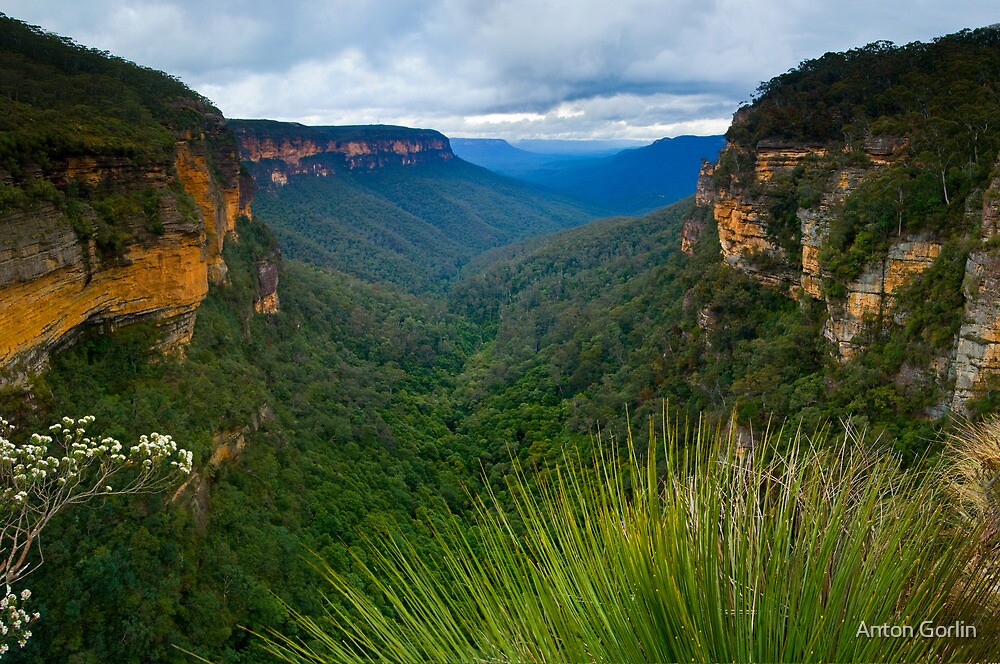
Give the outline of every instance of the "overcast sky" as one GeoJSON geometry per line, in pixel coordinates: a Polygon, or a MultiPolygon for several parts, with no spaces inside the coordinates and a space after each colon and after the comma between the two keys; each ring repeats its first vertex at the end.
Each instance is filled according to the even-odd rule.
{"type": "Polygon", "coordinates": [[[519,138],[625,138],[651,140],[665,136],[723,133],[740,101],[748,100],[759,83],[827,50],[845,50],[883,38],[901,44],[1000,21],[1000,10],[989,0],[840,0],[303,0],[0,0],[1,12],[174,75],[215,102],[230,118],[266,118],[315,124],[385,123],[438,129],[451,136],[519,138]]]}

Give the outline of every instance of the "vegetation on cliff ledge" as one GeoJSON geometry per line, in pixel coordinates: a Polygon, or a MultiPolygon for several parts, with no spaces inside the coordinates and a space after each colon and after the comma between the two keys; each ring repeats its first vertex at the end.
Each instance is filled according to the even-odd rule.
{"type": "MultiPolygon", "coordinates": [[[[27,430],[53,413],[94,414],[120,439],[151,429],[167,431],[194,453],[195,477],[177,496],[108,503],[52,520],[46,565],[36,574],[38,630],[17,661],[181,661],[180,648],[213,660],[245,664],[272,660],[245,628],[305,638],[327,608],[375,626],[331,647],[367,654],[387,643],[409,658],[473,650],[489,658],[537,653],[582,660],[599,651],[614,660],[880,657],[883,653],[818,608],[835,607],[843,618],[861,619],[865,600],[882,621],[910,607],[914,616],[945,617],[947,589],[957,589],[968,553],[933,484],[910,474],[941,447],[943,422],[932,419],[948,386],[929,384],[902,371],[954,336],[960,267],[968,247],[957,237],[942,250],[939,262],[897,296],[910,317],[879,330],[854,361],[836,363],[822,335],[824,304],[794,301],[723,264],[713,216],[688,200],[640,218],[616,218],[471,257],[442,241],[434,258],[363,262],[369,250],[387,256],[474,223],[476,252],[519,236],[531,203],[498,199],[460,181],[427,184],[396,170],[358,181],[326,180],[309,190],[295,185],[260,200],[258,219],[273,220],[288,250],[316,264],[290,259],[281,264],[281,311],[259,316],[252,307],[261,262],[274,256],[275,239],[260,221],[241,220],[225,252],[227,281],[212,286],[183,357],[158,355],[156,327],[140,324],[109,334],[86,334],[56,355],[28,396],[5,388],[0,407],[27,430]],[[673,433],[666,461],[626,436],[605,436],[601,456],[591,465],[594,432],[627,432],[626,411],[637,421],[659,414],[665,400],[677,417],[734,423],[724,430],[760,452],[762,465],[738,465],[729,445],[699,447],[673,433]],[[351,218],[372,221],[362,232],[332,239],[325,198],[334,193],[352,203],[351,218]],[[346,597],[324,606],[306,551],[321,555],[346,597]],[[844,454],[849,431],[864,431],[885,455],[844,454]],[[680,228],[688,220],[704,227],[691,255],[679,251],[680,228]],[[486,623],[484,579],[496,586],[503,616],[486,623]],[[685,590],[666,608],[649,593],[666,593],[678,570],[685,590]],[[406,238],[391,222],[415,224],[425,215],[439,225],[406,238]],[[419,605],[436,623],[388,620],[419,605]],[[490,571],[467,552],[496,554],[490,571]],[[425,562],[430,574],[410,575],[404,565],[425,562]],[[762,437],[767,421],[795,423],[762,437]],[[387,577],[409,584],[387,593],[387,577]],[[385,532],[384,549],[367,544],[385,532]],[[405,652],[404,638],[425,649],[405,652]],[[645,583],[653,572],[666,586],[645,583]],[[386,205],[388,191],[404,202],[386,205]]],[[[96,89],[126,96],[121,108],[87,107],[95,130],[78,146],[38,125],[21,127],[6,153],[12,179],[74,150],[107,149],[135,163],[156,157],[198,102],[167,77],[145,79],[147,71],[119,61],[86,69],[93,53],[12,21],[12,33],[43,39],[38,61],[70,85],[95,77],[96,89]],[[132,113],[148,140],[112,131],[132,113]],[[48,51],[83,62],[64,72],[48,51]],[[138,88],[116,88],[119,73],[138,88]]],[[[947,229],[983,179],[981,167],[996,158],[992,136],[963,144],[966,129],[948,126],[944,134],[962,157],[939,173],[933,149],[911,141],[920,168],[903,196],[928,197],[931,214],[900,218],[890,205],[895,180],[872,181],[844,215],[840,255],[865,246],[867,226],[947,229]]],[[[88,210],[110,230],[129,215],[156,235],[155,195],[136,190],[87,197],[88,210]]],[[[803,169],[770,208],[789,247],[797,241],[790,214],[825,186],[803,169]]],[[[763,91],[760,120],[749,111],[747,146],[787,112],[765,100],[793,93],[812,65],[763,91]]],[[[18,182],[0,187],[0,206],[15,207],[91,195],[40,183],[36,191],[18,182]]],[[[908,643],[888,658],[981,657],[971,649],[984,643],[908,643]]],[[[842,141],[855,115],[815,104],[820,139],[842,141]]],[[[550,230],[575,222],[578,209],[548,208],[550,230]]],[[[896,115],[865,115],[873,131],[897,132],[896,115]]],[[[842,94],[817,79],[801,86],[803,97],[842,94]]],[[[911,52],[987,39],[978,31],[911,52]]],[[[832,72],[845,62],[873,62],[866,54],[826,58],[832,72]]],[[[837,152],[837,164],[863,164],[863,155],[837,152]]],[[[728,177],[753,164],[737,153],[728,177]]],[[[15,73],[31,63],[10,56],[15,73]]]]}
{"type": "Polygon", "coordinates": [[[38,215],[40,206],[55,206],[40,213],[72,228],[81,242],[94,241],[101,257],[118,260],[128,243],[164,234],[164,212],[176,207],[185,221],[192,221],[195,214],[190,196],[173,176],[178,139],[197,139],[199,156],[203,156],[217,185],[237,187],[218,167],[217,158],[235,160],[235,141],[224,129],[222,114],[209,101],[172,76],[88,47],[0,14],[0,227],[7,222],[8,215],[19,210],[38,215]]]}
{"type": "Polygon", "coordinates": [[[69,155],[91,154],[120,155],[143,161],[161,162],[172,155],[177,134],[202,131],[205,111],[218,112],[209,102],[176,79],[158,71],[139,66],[120,57],[78,45],[72,41],[0,14],[0,168],[18,177],[34,168],[50,169],[54,161],[69,155]]]}
{"type": "Polygon", "coordinates": [[[962,133],[975,160],[997,141],[988,131],[1000,94],[991,83],[1000,79],[1000,28],[993,26],[974,30],[966,30],[925,43],[917,42],[900,47],[884,41],[840,53],[828,53],[761,84],[751,105],[740,110],[726,137],[737,145],[754,146],[763,139],[776,139],[816,145],[860,141],[870,134],[908,135],[917,130],[927,130],[929,143],[962,133]]]}
{"type": "Polygon", "coordinates": [[[730,143],[713,176],[718,187],[737,187],[747,201],[756,201],[765,212],[768,233],[785,254],[788,269],[797,270],[802,237],[797,209],[816,209],[823,193],[834,190],[838,183],[826,181],[836,172],[869,171],[833,211],[833,221],[820,255],[827,295],[838,300],[846,296],[846,284],[860,276],[873,257],[883,255],[893,240],[922,233],[945,241],[957,241],[976,230],[976,214],[994,171],[1000,142],[1000,131],[993,120],[1000,112],[1000,28],[994,26],[952,34],[929,42],[896,46],[886,41],[813,59],[761,85],[752,104],[739,109],[726,136],[730,143]],[[804,160],[794,172],[764,183],[754,183],[754,149],[804,146],[826,153],[823,157],[804,160]],[[869,156],[888,159],[888,165],[876,169],[869,156]]]}

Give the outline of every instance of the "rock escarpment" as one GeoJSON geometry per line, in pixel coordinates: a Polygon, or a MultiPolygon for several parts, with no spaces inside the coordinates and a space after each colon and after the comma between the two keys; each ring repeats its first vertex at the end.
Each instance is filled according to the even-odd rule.
{"type": "MultiPolygon", "coordinates": [[[[751,149],[731,144],[725,148],[717,165],[703,167],[698,188],[697,205],[710,208],[717,224],[723,262],[792,297],[820,300],[827,310],[822,333],[843,363],[865,349],[872,338],[865,331],[890,323],[904,324],[908,313],[897,305],[898,296],[921,274],[936,264],[948,239],[933,231],[908,231],[902,222],[884,237],[871,240],[874,249],[848,278],[830,268],[840,259],[830,238],[831,232],[839,232],[848,202],[860,189],[877,181],[883,169],[912,158],[907,151],[907,138],[875,134],[848,147],[764,140],[751,149]]],[[[1000,215],[1000,176],[996,176],[983,197],[982,209],[967,209],[968,227],[981,227],[981,237],[966,240],[974,245],[967,259],[963,289],[964,307],[961,329],[950,347],[939,349],[924,370],[924,377],[945,388],[949,395],[936,412],[946,405],[961,413],[969,400],[983,395],[991,379],[1000,373],[1000,251],[995,247],[1000,215]]],[[[695,222],[688,222],[682,230],[682,248],[689,253],[701,230],[695,222]]],[[[907,203],[900,192],[900,210],[907,203]]]]}
{"type": "Polygon", "coordinates": [[[223,281],[226,271],[222,255],[223,240],[234,230],[237,216],[249,213],[247,195],[240,192],[240,169],[234,141],[225,129],[221,115],[205,105],[197,109],[201,130],[178,133],[174,152],[152,162],[111,153],[70,154],[18,174],[2,173],[4,187],[9,191],[47,191],[44,197],[25,198],[0,212],[0,363],[9,380],[43,368],[51,350],[75,338],[84,328],[96,326],[108,331],[137,321],[152,320],[161,328],[163,349],[173,349],[191,338],[197,308],[207,293],[209,283],[223,281]]]}
{"type": "Polygon", "coordinates": [[[174,165],[177,179],[186,191],[194,198],[204,224],[209,279],[213,284],[225,281],[226,268],[222,255],[225,237],[235,230],[235,220],[241,215],[250,215],[250,198],[247,194],[248,182],[241,177],[239,161],[232,143],[219,116],[210,141],[205,141],[204,134],[199,142],[189,136],[178,144],[177,154],[174,165]]]}
{"type": "Polygon", "coordinates": [[[753,102],[736,112],[711,182],[717,198],[711,210],[717,223],[725,263],[802,302],[805,322],[822,330],[840,364],[827,372],[825,387],[835,389],[853,381],[863,393],[868,385],[887,398],[867,411],[874,415],[939,415],[950,409],[976,415],[1000,409],[1000,288],[996,201],[1000,194],[1000,132],[993,120],[1000,111],[995,85],[1000,65],[1000,27],[994,25],[900,46],[883,41],[809,60],[761,85],[753,102]]]}
{"type": "Polygon", "coordinates": [[[955,385],[952,408],[960,411],[967,401],[978,396],[995,385],[990,384],[1000,375],[1000,247],[997,242],[1000,232],[1000,175],[992,180],[984,198],[980,243],[970,254],[966,264],[963,292],[965,299],[964,314],[955,349],[955,385]]]}
{"type": "Polygon", "coordinates": [[[257,292],[254,301],[254,308],[259,313],[268,315],[278,313],[279,309],[279,299],[277,290],[278,284],[278,266],[274,260],[264,260],[257,264],[257,292]]]}
{"type": "Polygon", "coordinates": [[[0,230],[0,381],[16,380],[42,368],[52,350],[71,341],[88,328],[107,330],[140,321],[153,321],[161,329],[161,347],[171,350],[191,338],[196,310],[212,284],[227,281],[222,249],[227,236],[234,233],[238,216],[248,215],[253,186],[239,161],[236,143],[219,110],[175,78],[76,43],[0,14],[0,230]]]}
{"type": "MultiPolygon", "coordinates": [[[[701,165],[697,182],[695,198],[696,208],[704,210],[713,206],[716,200],[716,193],[712,186],[712,176],[714,172],[714,163],[704,160],[701,165]]],[[[684,221],[680,234],[682,251],[689,254],[693,253],[693,249],[700,239],[706,225],[704,215],[695,214],[684,221]]]]}
{"type": "Polygon", "coordinates": [[[356,171],[373,170],[395,165],[406,166],[450,161],[455,158],[447,138],[437,131],[385,125],[318,127],[262,120],[233,120],[228,123],[238,141],[241,158],[248,164],[258,183],[275,186],[285,185],[290,176],[306,174],[324,177],[356,171]]]}

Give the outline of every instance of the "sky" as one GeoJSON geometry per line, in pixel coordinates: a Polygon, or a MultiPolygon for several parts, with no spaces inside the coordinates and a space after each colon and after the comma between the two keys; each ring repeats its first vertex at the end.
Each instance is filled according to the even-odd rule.
{"type": "Polygon", "coordinates": [[[1000,21],[996,3],[986,0],[491,0],[0,0],[0,12],[173,75],[213,101],[229,118],[266,118],[310,124],[396,124],[437,129],[452,137],[652,140],[686,134],[707,135],[724,133],[737,107],[750,99],[759,83],[828,51],[842,51],[882,39],[904,44],[1000,21]]]}

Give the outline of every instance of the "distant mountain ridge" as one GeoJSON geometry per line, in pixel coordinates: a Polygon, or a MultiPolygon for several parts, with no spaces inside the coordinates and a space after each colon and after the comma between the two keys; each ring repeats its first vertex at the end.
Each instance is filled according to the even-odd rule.
{"type": "Polygon", "coordinates": [[[460,157],[500,173],[521,179],[566,194],[577,196],[618,213],[636,214],[662,207],[694,193],[701,160],[714,160],[725,143],[722,136],[681,136],[674,138],[663,138],[647,146],[622,150],[610,156],[591,156],[580,154],[542,154],[519,149],[500,139],[453,139],[452,145],[460,157]]]}
{"type": "Polygon", "coordinates": [[[241,158],[248,163],[258,183],[285,184],[289,175],[303,174],[324,175],[381,168],[388,165],[411,165],[448,161],[455,158],[447,138],[436,130],[411,128],[391,125],[313,126],[267,120],[229,120],[228,127],[237,137],[241,158]]]}
{"type": "Polygon", "coordinates": [[[470,162],[504,175],[518,177],[525,173],[561,159],[565,159],[565,156],[532,152],[515,147],[504,139],[483,139],[451,138],[451,145],[457,156],[470,162]]]}
{"type": "Polygon", "coordinates": [[[243,161],[262,187],[253,211],[274,230],[287,256],[348,273],[370,282],[388,282],[413,292],[437,291],[444,287],[471,258],[487,250],[513,241],[578,225],[603,215],[608,211],[496,174],[455,157],[447,137],[435,131],[383,125],[368,126],[316,127],[270,121],[230,121],[243,161]]]}

